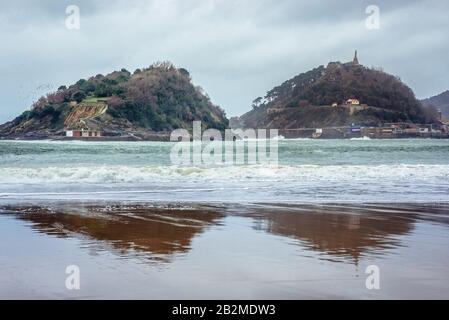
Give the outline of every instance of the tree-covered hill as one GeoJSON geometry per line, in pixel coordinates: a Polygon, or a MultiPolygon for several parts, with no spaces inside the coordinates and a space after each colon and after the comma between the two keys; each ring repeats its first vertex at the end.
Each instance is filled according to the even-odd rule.
{"type": "Polygon", "coordinates": [[[349,125],[355,123],[362,125],[379,125],[390,122],[402,122],[425,123],[433,122],[435,118],[434,110],[424,109],[421,104],[415,97],[413,91],[398,78],[386,73],[379,69],[368,68],[361,65],[356,61],[347,63],[332,62],[326,66],[320,66],[310,71],[300,74],[267,92],[266,96],[255,99],[253,105],[253,110],[242,116],[238,121],[242,126],[253,127],[274,127],[281,128],[335,126],[349,125]],[[353,113],[349,113],[345,105],[347,99],[357,99],[363,105],[368,107],[353,113]],[[339,106],[332,109],[332,105],[339,106]]]}
{"type": "Polygon", "coordinates": [[[192,121],[202,121],[204,127],[222,130],[229,126],[224,111],[220,107],[213,104],[208,96],[201,87],[193,85],[188,70],[181,68],[176,68],[171,62],[155,63],[148,68],[136,70],[133,74],[124,69],[105,75],[99,75],[86,79],[82,79],[69,87],[61,86],[57,91],[40,98],[30,109],[12,121],[0,126],[0,135],[21,135],[29,133],[60,133],[70,127],[110,131],[143,130],[158,132],[182,128],[188,129],[192,127],[192,121]]]}

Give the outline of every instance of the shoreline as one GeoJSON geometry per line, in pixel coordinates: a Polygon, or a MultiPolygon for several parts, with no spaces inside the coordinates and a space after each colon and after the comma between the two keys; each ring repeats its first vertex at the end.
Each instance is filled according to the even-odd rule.
{"type": "MultiPolygon", "coordinates": [[[[139,139],[131,137],[123,137],[119,138],[115,137],[81,138],[74,138],[58,137],[50,136],[48,137],[37,138],[23,137],[0,137],[0,141],[10,142],[19,141],[51,141],[64,142],[75,141],[98,142],[171,142],[169,135],[162,138],[157,138],[139,139]]],[[[329,137],[323,138],[301,137],[291,138],[293,137],[284,137],[281,139],[277,139],[278,141],[311,140],[356,140],[360,141],[367,140],[445,140],[449,139],[449,134],[445,136],[422,137],[416,136],[408,136],[376,138],[364,136],[362,137],[347,137],[345,138],[341,137],[335,138],[329,137]]]]}
{"type": "MultiPolygon", "coordinates": [[[[372,127],[354,126],[328,127],[316,128],[276,129],[278,136],[286,140],[302,139],[325,140],[347,140],[356,139],[360,140],[364,139],[379,140],[406,139],[449,139],[449,133],[447,127],[443,126],[440,130],[434,130],[431,125],[422,126],[413,124],[408,124],[412,129],[399,124],[395,126],[372,127]]],[[[45,140],[68,141],[155,141],[159,142],[170,141],[171,136],[171,132],[163,131],[159,132],[147,131],[102,131],[101,136],[95,137],[69,137],[65,135],[63,131],[52,131],[34,132],[23,134],[0,135],[0,141],[11,140],[45,140]]],[[[253,130],[253,128],[244,129],[230,126],[229,130],[253,130]]],[[[267,131],[272,129],[265,128],[267,131]]]]}
{"type": "Polygon", "coordinates": [[[2,266],[0,298],[25,298],[102,299],[294,299],[328,298],[347,299],[443,299],[449,296],[449,267],[447,254],[449,221],[449,204],[403,205],[309,205],[290,206],[270,204],[247,206],[236,204],[229,206],[167,203],[163,205],[123,204],[97,204],[92,202],[80,204],[19,206],[0,207],[0,262],[2,266]],[[79,266],[81,273],[81,290],[68,292],[64,285],[67,265],[79,266]],[[373,291],[365,288],[366,268],[371,265],[379,266],[381,274],[381,290],[373,291]],[[33,255],[23,256],[24,248],[33,248],[33,255]]]}
{"type": "Polygon", "coordinates": [[[4,203],[0,200],[0,215],[26,216],[36,214],[66,214],[96,218],[99,214],[108,219],[117,214],[130,214],[139,213],[163,215],[183,214],[185,212],[194,212],[198,213],[205,212],[217,214],[223,217],[228,216],[236,216],[252,218],[279,213],[296,216],[307,213],[329,213],[339,215],[360,215],[368,217],[372,214],[385,215],[385,218],[394,217],[398,215],[412,215],[420,219],[444,221],[449,227],[449,202],[383,202],[352,202],[336,202],[320,203],[302,202],[294,203],[250,202],[246,203],[234,202],[152,201],[110,201],[104,200],[92,201],[50,201],[46,200],[38,201],[4,203]]]}
{"type": "Polygon", "coordinates": [[[173,201],[161,200],[119,200],[101,199],[97,200],[87,199],[72,199],[68,200],[56,199],[48,199],[18,200],[14,199],[0,198],[0,210],[8,210],[8,208],[21,207],[57,207],[61,208],[69,206],[79,207],[90,206],[126,206],[130,205],[143,206],[158,208],[204,208],[208,207],[213,208],[222,208],[226,207],[233,208],[258,208],[265,207],[281,209],[285,208],[304,207],[343,207],[347,206],[364,207],[384,207],[393,206],[397,207],[416,206],[425,206],[434,207],[438,206],[449,207],[449,200],[435,201],[422,200],[412,201],[400,201],[396,202],[392,201],[330,201],[326,202],[300,201],[286,201],[270,202],[261,200],[259,201],[242,201],[200,200],[177,200],[173,201]]]}

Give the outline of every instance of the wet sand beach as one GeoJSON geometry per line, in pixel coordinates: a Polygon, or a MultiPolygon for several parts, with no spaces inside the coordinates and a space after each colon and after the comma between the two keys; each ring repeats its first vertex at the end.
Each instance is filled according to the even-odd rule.
{"type": "Polygon", "coordinates": [[[0,207],[0,299],[107,299],[323,299],[327,298],[348,299],[449,299],[449,204],[275,204],[265,203],[240,205],[231,203],[210,205],[195,203],[168,204],[75,202],[71,203],[4,205],[0,207]],[[68,265],[80,266],[80,290],[68,290],[65,286],[68,265]],[[369,290],[366,286],[366,268],[372,265],[378,266],[380,273],[380,290],[369,290]]]}

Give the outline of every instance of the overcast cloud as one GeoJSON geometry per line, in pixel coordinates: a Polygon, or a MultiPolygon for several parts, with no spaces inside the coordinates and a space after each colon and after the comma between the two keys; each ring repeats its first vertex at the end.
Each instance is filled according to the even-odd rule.
{"type": "Polygon", "coordinates": [[[229,116],[239,115],[249,110],[253,99],[264,94],[268,90],[295,75],[331,61],[349,61],[358,48],[360,63],[369,66],[383,67],[385,71],[397,75],[414,90],[418,98],[427,97],[449,89],[449,67],[448,63],[449,41],[449,0],[403,0],[389,1],[319,0],[309,1],[287,0],[148,0],[16,1],[0,1],[0,98],[0,123],[8,121],[27,109],[37,97],[56,88],[99,73],[104,74],[123,68],[133,71],[137,68],[146,67],[156,61],[168,60],[189,70],[195,83],[207,91],[213,102],[223,107],[229,116]],[[81,11],[81,30],[68,30],[65,26],[66,6],[78,5],[81,11]],[[366,7],[373,4],[380,8],[380,30],[369,30],[365,27],[366,7]]]}

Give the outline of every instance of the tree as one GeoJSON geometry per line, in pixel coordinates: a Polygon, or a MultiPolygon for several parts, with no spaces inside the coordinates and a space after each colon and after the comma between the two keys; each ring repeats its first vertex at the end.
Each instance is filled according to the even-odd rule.
{"type": "Polygon", "coordinates": [[[261,97],[259,97],[255,99],[252,104],[253,109],[256,109],[260,107],[263,101],[263,98],[261,97]]]}
{"type": "Polygon", "coordinates": [[[180,68],[179,70],[180,74],[188,78],[189,79],[191,79],[189,71],[183,68],[180,68]]]}
{"type": "Polygon", "coordinates": [[[113,108],[119,107],[123,105],[124,103],[124,102],[119,96],[115,95],[108,100],[108,105],[113,108]]]}
{"type": "Polygon", "coordinates": [[[86,97],[86,94],[85,93],[81,91],[79,91],[75,92],[72,96],[72,100],[73,100],[79,103],[83,101],[86,97]]]}
{"type": "Polygon", "coordinates": [[[80,86],[87,81],[85,79],[81,79],[76,83],[76,85],[80,86]]]}
{"type": "Polygon", "coordinates": [[[43,97],[40,97],[37,101],[33,103],[32,108],[33,109],[38,109],[42,108],[47,105],[48,105],[48,101],[46,97],[42,96],[43,97]]]}
{"type": "Polygon", "coordinates": [[[96,90],[96,86],[90,81],[86,81],[79,85],[80,90],[84,92],[87,96],[88,95],[96,90]]]}
{"type": "Polygon", "coordinates": [[[176,69],[174,65],[169,61],[159,61],[151,65],[149,69],[159,69],[169,71],[167,70],[172,70],[176,69]]]}
{"type": "Polygon", "coordinates": [[[57,92],[51,93],[48,94],[47,97],[48,102],[54,104],[60,104],[64,102],[65,100],[66,93],[62,90],[58,90],[57,92]]]}

